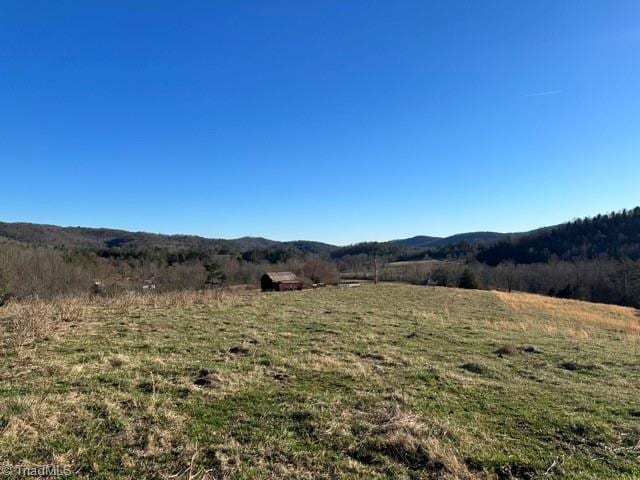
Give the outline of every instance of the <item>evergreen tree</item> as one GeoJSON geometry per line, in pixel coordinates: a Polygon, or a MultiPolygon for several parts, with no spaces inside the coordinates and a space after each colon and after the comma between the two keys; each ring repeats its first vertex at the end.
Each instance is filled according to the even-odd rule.
{"type": "Polygon", "coordinates": [[[226,280],[226,275],[223,271],[220,265],[216,263],[210,263],[203,266],[207,273],[205,281],[205,286],[223,286],[226,280]]]}
{"type": "Polygon", "coordinates": [[[479,287],[478,282],[475,275],[471,269],[467,268],[463,271],[458,284],[459,288],[470,289],[478,289],[479,287]]]}

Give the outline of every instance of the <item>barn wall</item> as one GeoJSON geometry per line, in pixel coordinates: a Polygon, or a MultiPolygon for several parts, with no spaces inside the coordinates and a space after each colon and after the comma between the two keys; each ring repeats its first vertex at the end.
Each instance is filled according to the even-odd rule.
{"type": "Polygon", "coordinates": [[[261,287],[263,291],[275,290],[275,286],[276,287],[268,276],[263,276],[261,279],[261,287]]]}
{"type": "Polygon", "coordinates": [[[302,289],[303,285],[302,282],[281,282],[276,284],[276,288],[278,291],[297,290],[302,289]]]}

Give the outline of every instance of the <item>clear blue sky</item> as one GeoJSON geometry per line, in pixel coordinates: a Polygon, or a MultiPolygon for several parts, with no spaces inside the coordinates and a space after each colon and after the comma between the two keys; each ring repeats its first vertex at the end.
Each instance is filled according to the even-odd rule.
{"type": "Polygon", "coordinates": [[[0,220],[111,227],[169,233],[191,233],[214,237],[261,236],[277,239],[316,239],[340,244],[405,237],[418,234],[443,235],[475,230],[518,231],[640,204],[640,4],[637,0],[435,1],[156,1],[40,1],[4,0],[0,8],[0,220]]]}

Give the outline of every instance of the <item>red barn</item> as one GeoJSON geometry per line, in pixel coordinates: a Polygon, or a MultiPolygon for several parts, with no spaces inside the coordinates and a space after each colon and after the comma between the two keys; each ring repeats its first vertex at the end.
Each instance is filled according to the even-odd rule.
{"type": "Polygon", "coordinates": [[[261,283],[262,291],[276,291],[297,290],[301,290],[303,287],[303,283],[293,272],[266,272],[261,278],[261,283]]]}

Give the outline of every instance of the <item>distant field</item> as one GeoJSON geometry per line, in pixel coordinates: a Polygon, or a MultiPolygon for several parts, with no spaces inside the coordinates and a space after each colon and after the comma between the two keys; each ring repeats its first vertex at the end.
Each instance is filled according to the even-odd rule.
{"type": "Polygon", "coordinates": [[[441,260],[430,259],[426,260],[421,260],[401,261],[397,261],[388,263],[383,266],[389,268],[396,267],[408,266],[433,265],[445,264],[456,263],[460,263],[458,262],[445,261],[441,260]]]}
{"type": "Polygon", "coordinates": [[[126,297],[113,302],[13,305],[0,309],[2,321],[0,368],[0,462],[13,465],[68,464],[77,478],[105,479],[146,478],[312,479],[545,478],[640,478],[640,315],[637,310],[528,295],[389,284],[364,284],[358,288],[328,288],[278,294],[246,292],[224,296],[189,294],[126,297]],[[41,320],[43,326],[25,324],[27,318],[41,320]]]}

